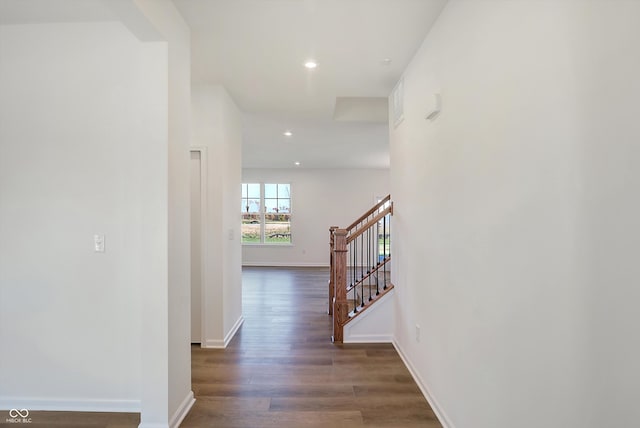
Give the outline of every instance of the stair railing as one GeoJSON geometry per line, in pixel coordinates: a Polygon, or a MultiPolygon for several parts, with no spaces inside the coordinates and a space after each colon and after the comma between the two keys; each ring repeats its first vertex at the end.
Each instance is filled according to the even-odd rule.
{"type": "Polygon", "coordinates": [[[333,316],[333,342],[343,343],[343,329],[346,324],[394,287],[390,280],[391,253],[390,249],[391,227],[391,217],[393,213],[393,204],[388,195],[344,230],[334,226],[330,228],[330,263],[331,267],[329,283],[329,314],[333,316]]]}

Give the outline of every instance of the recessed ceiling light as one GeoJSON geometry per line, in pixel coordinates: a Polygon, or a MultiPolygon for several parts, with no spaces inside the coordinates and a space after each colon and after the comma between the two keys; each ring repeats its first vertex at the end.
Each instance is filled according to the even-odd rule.
{"type": "Polygon", "coordinates": [[[314,61],[312,60],[308,60],[304,65],[305,67],[309,69],[313,69],[317,67],[318,64],[314,61]]]}
{"type": "Polygon", "coordinates": [[[288,131],[283,132],[283,135],[287,137],[291,137],[293,135],[291,131],[290,130],[286,130],[288,131]]]}
{"type": "Polygon", "coordinates": [[[294,162],[294,163],[296,166],[300,166],[302,164],[298,161],[294,162]]]}
{"type": "Polygon", "coordinates": [[[379,62],[383,65],[386,65],[387,66],[391,64],[392,60],[389,58],[385,58],[379,62]]]}

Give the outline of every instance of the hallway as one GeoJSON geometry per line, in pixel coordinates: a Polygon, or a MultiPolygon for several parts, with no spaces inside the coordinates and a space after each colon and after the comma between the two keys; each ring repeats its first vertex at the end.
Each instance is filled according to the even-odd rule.
{"type": "Polygon", "coordinates": [[[245,322],[226,350],[192,348],[192,372],[193,388],[197,401],[181,427],[327,427],[355,427],[359,426],[407,428],[412,427],[437,428],[441,426],[393,347],[388,344],[334,346],[330,341],[331,319],[326,312],[328,269],[316,268],[243,268],[243,310],[245,322]]]}

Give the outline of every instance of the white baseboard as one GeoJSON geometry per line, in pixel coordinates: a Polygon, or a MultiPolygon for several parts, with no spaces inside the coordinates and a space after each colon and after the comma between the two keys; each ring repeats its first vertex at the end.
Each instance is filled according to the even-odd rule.
{"type": "Polygon", "coordinates": [[[231,329],[227,334],[224,339],[206,339],[201,345],[202,348],[218,349],[222,349],[226,348],[244,322],[244,319],[241,315],[231,329]]]}
{"type": "Polygon", "coordinates": [[[225,347],[224,340],[218,339],[206,339],[201,345],[202,348],[215,349],[224,349],[225,347]]]}
{"type": "Polygon", "coordinates": [[[234,325],[225,337],[224,340],[224,347],[226,348],[244,322],[244,320],[243,316],[240,316],[234,325]]]}
{"type": "Polygon", "coordinates": [[[30,411],[67,411],[90,412],[110,412],[139,413],[141,408],[141,404],[139,400],[101,400],[79,399],[59,399],[37,398],[24,398],[0,397],[0,409],[26,409],[30,411]]]}
{"type": "Polygon", "coordinates": [[[281,262],[243,262],[242,265],[244,267],[317,267],[328,268],[330,267],[328,263],[303,263],[281,262]]]}
{"type": "Polygon", "coordinates": [[[345,337],[344,343],[393,343],[393,336],[384,334],[379,335],[373,334],[366,335],[352,335],[348,338],[345,337]]]}
{"type": "Polygon", "coordinates": [[[443,428],[455,428],[453,424],[435,398],[426,384],[418,374],[413,364],[412,364],[403,350],[396,340],[393,340],[393,344],[405,365],[408,369],[414,380],[431,407],[443,428]]]}
{"type": "Polygon", "coordinates": [[[194,404],[196,400],[195,400],[193,391],[189,391],[182,402],[179,407],[171,418],[169,424],[170,428],[179,428],[181,423],[189,412],[194,404]]]}

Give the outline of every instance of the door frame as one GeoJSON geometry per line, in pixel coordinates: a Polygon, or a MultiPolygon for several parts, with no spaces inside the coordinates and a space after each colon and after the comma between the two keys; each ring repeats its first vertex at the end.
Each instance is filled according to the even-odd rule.
{"type": "Polygon", "coordinates": [[[200,321],[201,325],[200,331],[201,335],[200,340],[200,346],[204,348],[206,335],[206,285],[206,260],[208,260],[207,253],[206,236],[208,236],[207,231],[207,223],[206,219],[207,211],[207,193],[208,187],[207,161],[207,148],[203,146],[190,146],[189,154],[196,152],[200,154],[200,233],[201,237],[200,242],[200,278],[201,282],[200,287],[200,311],[201,317],[200,321]]]}

